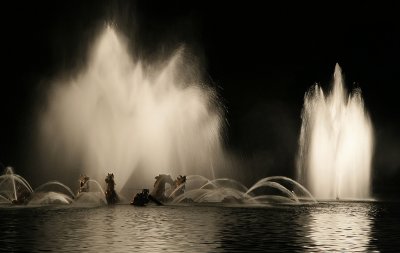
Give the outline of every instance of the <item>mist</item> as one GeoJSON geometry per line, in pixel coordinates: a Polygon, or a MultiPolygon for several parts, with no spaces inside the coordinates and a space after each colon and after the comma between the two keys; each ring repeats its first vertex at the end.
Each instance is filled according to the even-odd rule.
{"type": "Polygon", "coordinates": [[[213,179],[224,158],[223,146],[221,136],[223,112],[220,107],[214,90],[202,82],[201,77],[195,66],[186,60],[184,47],[178,48],[170,58],[161,60],[155,65],[143,65],[139,59],[132,58],[123,39],[114,28],[108,25],[98,38],[90,52],[88,64],[75,75],[60,79],[52,84],[47,94],[47,103],[38,120],[38,144],[42,166],[48,175],[57,175],[68,182],[73,177],[77,178],[77,173],[83,173],[101,182],[108,173],[114,173],[119,191],[123,187],[136,188],[150,187],[156,175],[163,173],[176,177],[181,174],[199,174],[213,179]]]}

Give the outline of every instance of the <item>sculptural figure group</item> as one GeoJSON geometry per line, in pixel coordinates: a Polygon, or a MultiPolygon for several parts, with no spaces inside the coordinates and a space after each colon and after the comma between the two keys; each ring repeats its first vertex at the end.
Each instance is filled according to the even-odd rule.
{"type": "MultiPolygon", "coordinates": [[[[186,176],[179,175],[174,181],[170,175],[161,174],[155,177],[156,181],[155,181],[153,190],[150,193],[149,189],[142,189],[142,191],[136,194],[131,203],[132,205],[139,206],[144,206],[151,202],[152,202],[158,205],[163,205],[163,204],[171,201],[178,196],[184,193],[185,190],[186,176]],[[167,190],[166,185],[170,185],[167,190]]],[[[105,179],[106,185],[105,198],[108,204],[115,204],[119,202],[119,197],[115,190],[114,174],[109,172],[105,179]]],[[[89,177],[83,174],[82,174],[80,178],[80,186],[78,192],[78,194],[89,191],[89,177]]]]}

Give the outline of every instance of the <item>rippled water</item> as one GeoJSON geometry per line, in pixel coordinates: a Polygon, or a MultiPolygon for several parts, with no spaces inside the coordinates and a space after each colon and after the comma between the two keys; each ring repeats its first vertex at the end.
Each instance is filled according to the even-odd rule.
{"type": "Polygon", "coordinates": [[[400,251],[400,203],[394,202],[330,202],[310,205],[294,206],[250,207],[204,206],[159,206],[137,207],[126,205],[91,207],[54,206],[50,207],[19,207],[1,206],[0,211],[0,251],[8,251],[105,252],[109,251],[124,252],[208,252],[259,251],[315,251],[319,252],[324,251],[396,251],[400,251]]]}

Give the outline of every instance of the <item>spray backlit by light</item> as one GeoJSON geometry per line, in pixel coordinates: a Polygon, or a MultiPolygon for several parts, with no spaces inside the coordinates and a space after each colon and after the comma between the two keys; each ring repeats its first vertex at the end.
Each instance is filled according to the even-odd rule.
{"type": "Polygon", "coordinates": [[[202,83],[195,67],[186,62],[183,50],[179,50],[169,59],[164,60],[162,64],[146,65],[131,56],[124,41],[113,28],[107,27],[94,45],[87,65],[76,76],[56,82],[49,93],[47,106],[40,118],[41,150],[50,157],[55,154],[59,162],[68,164],[70,160],[81,161],[82,167],[81,171],[93,178],[102,179],[110,172],[115,174],[118,189],[128,182],[134,186],[143,187],[145,182],[153,182],[154,176],[160,173],[168,173],[174,176],[181,174],[198,174],[213,178],[213,167],[221,155],[221,111],[216,99],[215,91],[202,83]],[[136,170],[141,170],[139,178],[131,178],[136,170]]]}
{"type": "Polygon", "coordinates": [[[341,68],[337,64],[335,70],[333,88],[327,95],[317,84],[305,94],[300,139],[299,138],[298,173],[299,179],[311,192],[317,199],[364,199],[370,197],[371,172],[371,166],[373,150],[373,127],[369,116],[365,109],[360,90],[356,89],[350,94],[344,89],[341,68]]]}

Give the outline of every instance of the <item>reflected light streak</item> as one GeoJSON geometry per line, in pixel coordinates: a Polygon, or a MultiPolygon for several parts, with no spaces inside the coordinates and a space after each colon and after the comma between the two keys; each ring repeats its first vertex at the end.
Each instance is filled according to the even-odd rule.
{"type": "Polygon", "coordinates": [[[371,230],[372,222],[371,217],[368,216],[367,210],[353,210],[349,213],[348,210],[338,210],[333,210],[326,212],[312,212],[310,215],[310,225],[309,223],[310,232],[309,236],[314,242],[312,248],[322,252],[351,252],[349,251],[365,252],[370,250],[371,230]]]}

